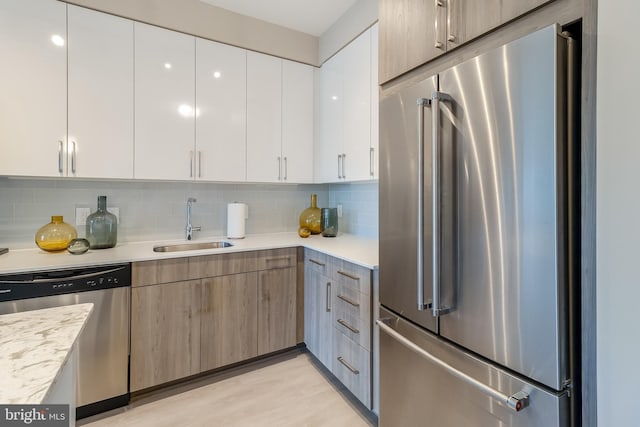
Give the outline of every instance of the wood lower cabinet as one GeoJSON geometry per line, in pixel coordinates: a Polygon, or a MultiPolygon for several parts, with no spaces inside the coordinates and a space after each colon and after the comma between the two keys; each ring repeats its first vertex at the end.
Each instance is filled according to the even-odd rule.
{"type": "Polygon", "coordinates": [[[305,251],[305,343],[312,354],[324,365],[368,408],[372,408],[372,314],[371,270],[309,249],[305,251]]]}
{"type": "Polygon", "coordinates": [[[282,268],[260,271],[258,275],[258,335],[258,355],[266,354],[296,345],[296,267],[292,268],[282,268]]]}
{"type": "Polygon", "coordinates": [[[185,258],[138,262],[132,266],[131,375],[131,392],[138,391],[291,347],[297,345],[297,304],[298,282],[296,248],[232,253],[185,258]]]}
{"type": "Polygon", "coordinates": [[[131,370],[130,387],[133,392],[192,375],[200,372],[200,334],[201,324],[200,317],[201,285],[200,280],[195,280],[132,288],[131,338],[131,370]]]}
{"type": "Polygon", "coordinates": [[[257,289],[257,272],[252,272],[211,278],[202,280],[203,290],[202,298],[201,356],[201,370],[206,371],[258,356],[258,336],[257,325],[258,309],[256,287],[257,289]]]}

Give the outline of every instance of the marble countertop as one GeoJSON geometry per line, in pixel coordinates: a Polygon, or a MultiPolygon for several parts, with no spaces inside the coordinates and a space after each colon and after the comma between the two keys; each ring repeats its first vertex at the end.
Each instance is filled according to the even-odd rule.
{"type": "Polygon", "coordinates": [[[185,257],[212,254],[302,246],[328,254],[374,270],[378,265],[378,241],[341,233],[335,238],[326,238],[316,234],[307,238],[300,238],[296,232],[248,235],[243,239],[230,239],[223,237],[213,237],[197,239],[193,243],[222,240],[230,242],[234,245],[230,248],[197,250],[168,253],[153,253],[153,246],[160,245],[186,243],[186,240],[140,242],[119,244],[114,248],[90,251],[81,255],[73,255],[67,252],[49,253],[36,248],[30,249],[11,250],[6,254],[0,256],[0,274],[4,274],[31,271],[59,269],[140,261],[185,257]]]}
{"type": "Polygon", "coordinates": [[[0,403],[5,404],[39,404],[45,399],[52,385],[56,382],[69,355],[93,308],[93,304],[78,304],[67,306],[0,315],[0,403]]]}

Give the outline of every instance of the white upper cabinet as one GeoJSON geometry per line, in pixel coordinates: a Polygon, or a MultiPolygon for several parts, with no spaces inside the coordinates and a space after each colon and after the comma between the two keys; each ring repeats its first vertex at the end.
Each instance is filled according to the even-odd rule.
{"type": "Polygon", "coordinates": [[[370,179],[379,179],[379,97],[378,74],[378,24],[376,23],[371,29],[371,116],[370,162],[370,179]]]}
{"type": "Polygon", "coordinates": [[[317,76],[316,89],[319,97],[316,118],[315,175],[316,182],[337,182],[371,180],[376,178],[377,114],[377,85],[372,84],[372,69],[378,66],[372,62],[372,32],[378,28],[368,30],[323,64],[317,76]],[[374,132],[372,126],[376,127],[374,132]]]}
{"type": "Polygon", "coordinates": [[[280,182],[282,178],[282,162],[281,149],[282,127],[282,60],[274,57],[249,51],[247,55],[247,180],[251,182],[280,182]]]}
{"type": "Polygon", "coordinates": [[[335,55],[323,64],[322,68],[316,72],[317,105],[315,118],[316,122],[316,142],[314,148],[315,182],[338,182],[341,177],[340,171],[343,141],[343,129],[344,125],[343,116],[344,105],[343,92],[343,56],[335,55]]]}
{"type": "Polygon", "coordinates": [[[313,67],[283,59],[282,78],[282,163],[281,178],[282,182],[309,183],[313,182],[313,143],[314,121],[314,72],[313,67]]]}
{"type": "Polygon", "coordinates": [[[31,176],[63,176],[66,172],[66,94],[67,90],[66,45],[66,5],[62,2],[43,0],[1,0],[0,5],[0,56],[2,63],[0,70],[0,175],[31,176]]]}
{"type": "Polygon", "coordinates": [[[135,178],[149,179],[192,180],[196,177],[195,128],[195,118],[198,112],[195,106],[195,38],[179,33],[135,22],[135,161],[134,172],[135,178]]]}
{"type": "Polygon", "coordinates": [[[113,16],[74,6],[68,5],[68,176],[99,178],[133,178],[133,22],[113,16]]]}
{"type": "Polygon", "coordinates": [[[197,170],[196,179],[212,181],[246,181],[246,78],[247,54],[246,50],[202,39],[196,39],[196,138],[197,170]]]}
{"type": "Polygon", "coordinates": [[[371,32],[367,31],[357,38],[343,49],[340,54],[343,58],[343,127],[343,144],[341,172],[342,180],[350,181],[371,179],[370,174],[370,145],[371,113],[371,85],[370,81],[371,59],[371,32]]]}

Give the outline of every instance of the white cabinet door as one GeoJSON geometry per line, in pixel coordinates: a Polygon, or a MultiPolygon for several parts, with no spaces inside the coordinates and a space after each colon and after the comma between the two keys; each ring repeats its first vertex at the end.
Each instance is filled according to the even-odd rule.
{"type": "Polygon", "coordinates": [[[3,61],[0,70],[0,175],[47,176],[62,176],[66,169],[66,81],[66,5],[60,2],[45,0],[1,0],[0,5],[0,57],[3,61]]]}
{"type": "Polygon", "coordinates": [[[69,176],[100,178],[133,178],[133,22],[106,14],[68,5],[68,114],[69,176]]]}
{"type": "Polygon", "coordinates": [[[371,179],[370,174],[370,141],[371,119],[371,31],[366,31],[343,49],[339,54],[343,62],[343,86],[344,108],[343,121],[344,125],[342,179],[346,181],[365,180],[371,179]]]}
{"type": "Polygon", "coordinates": [[[315,182],[319,183],[340,182],[339,165],[340,161],[339,157],[342,153],[343,139],[343,110],[344,106],[343,97],[343,57],[336,55],[323,64],[322,68],[317,73],[316,91],[318,95],[316,121],[317,130],[314,148],[315,182]]]}
{"type": "Polygon", "coordinates": [[[274,57],[249,51],[247,55],[247,181],[254,182],[279,182],[282,176],[280,169],[281,163],[282,107],[282,60],[274,57]]]}
{"type": "Polygon", "coordinates": [[[283,59],[282,80],[282,163],[282,182],[303,183],[313,183],[313,168],[314,94],[313,82],[314,76],[313,67],[283,59]]]}
{"type": "Polygon", "coordinates": [[[378,74],[378,24],[376,23],[371,29],[371,129],[370,152],[370,179],[378,179],[379,177],[379,116],[379,97],[378,74]]]}
{"type": "Polygon", "coordinates": [[[197,113],[195,106],[195,37],[135,22],[135,159],[134,172],[135,178],[150,179],[189,180],[195,177],[195,117],[197,113]]]}
{"type": "Polygon", "coordinates": [[[246,50],[202,39],[196,39],[196,108],[197,114],[196,123],[197,179],[212,181],[246,181],[246,50]]]}

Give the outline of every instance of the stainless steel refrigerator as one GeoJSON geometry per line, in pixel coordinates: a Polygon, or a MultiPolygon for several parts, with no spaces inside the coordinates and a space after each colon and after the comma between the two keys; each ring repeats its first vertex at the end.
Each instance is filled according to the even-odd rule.
{"type": "Polygon", "coordinates": [[[570,277],[572,210],[571,120],[572,78],[572,40],[555,25],[537,31],[393,93],[384,95],[380,104],[380,320],[380,423],[381,427],[409,426],[454,427],[527,426],[570,426],[576,390],[571,299],[573,290],[570,277]]]}

